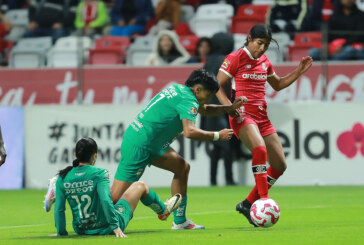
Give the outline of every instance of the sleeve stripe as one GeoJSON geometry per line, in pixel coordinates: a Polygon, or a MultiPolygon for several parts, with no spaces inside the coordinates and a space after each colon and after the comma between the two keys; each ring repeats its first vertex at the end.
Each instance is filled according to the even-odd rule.
{"type": "Polygon", "coordinates": [[[219,70],[223,72],[231,78],[233,78],[233,76],[229,73],[221,68],[219,70]]]}
{"type": "Polygon", "coordinates": [[[271,77],[275,75],[277,73],[273,72],[272,74],[268,75],[267,76],[267,77],[271,77]]]}

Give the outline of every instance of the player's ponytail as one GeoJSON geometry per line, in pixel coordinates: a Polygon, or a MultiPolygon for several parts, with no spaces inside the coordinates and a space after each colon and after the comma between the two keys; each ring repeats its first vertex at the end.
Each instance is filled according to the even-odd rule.
{"type": "Polygon", "coordinates": [[[81,139],[77,142],[75,151],[76,159],[73,161],[72,166],[69,166],[59,172],[59,176],[63,179],[65,178],[69,171],[71,171],[73,167],[78,167],[80,163],[80,162],[85,163],[91,163],[91,156],[96,153],[97,153],[98,148],[96,142],[91,138],[86,137],[88,138],[83,138],[81,139]]]}
{"type": "MultiPolygon", "coordinates": [[[[279,46],[278,42],[274,39],[272,37],[272,33],[271,29],[268,25],[264,24],[256,24],[250,29],[249,34],[253,40],[257,38],[266,38],[270,43],[271,41],[275,42],[279,49],[279,46]]],[[[247,36],[244,46],[248,46],[249,41],[247,36]]]]}

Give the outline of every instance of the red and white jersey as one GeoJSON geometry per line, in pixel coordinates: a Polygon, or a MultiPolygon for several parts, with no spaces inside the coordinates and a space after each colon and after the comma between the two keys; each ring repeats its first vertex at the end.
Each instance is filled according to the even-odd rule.
{"type": "Polygon", "coordinates": [[[263,54],[260,58],[256,59],[254,58],[246,47],[245,47],[237,51],[231,53],[227,55],[223,63],[220,68],[220,71],[224,72],[227,75],[232,78],[231,82],[232,94],[234,89],[236,93],[235,97],[246,96],[248,100],[247,104],[254,105],[262,105],[266,104],[265,97],[265,84],[267,80],[267,77],[273,76],[275,73],[273,68],[268,58],[263,54]]]}

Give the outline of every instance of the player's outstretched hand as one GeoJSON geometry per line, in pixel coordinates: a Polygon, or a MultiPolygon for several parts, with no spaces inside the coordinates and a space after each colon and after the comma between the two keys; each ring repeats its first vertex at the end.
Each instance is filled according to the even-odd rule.
{"type": "Polygon", "coordinates": [[[231,129],[224,129],[220,131],[219,132],[219,140],[224,141],[230,140],[232,138],[233,134],[233,130],[231,129]]]}
{"type": "Polygon", "coordinates": [[[0,166],[4,164],[6,159],[6,158],[7,155],[4,147],[1,143],[0,145],[0,166]]]}
{"type": "Polygon", "coordinates": [[[127,237],[122,231],[120,228],[120,227],[117,228],[113,230],[113,231],[116,237],[127,237]]]}
{"type": "Polygon", "coordinates": [[[233,117],[237,117],[239,116],[239,112],[238,110],[241,106],[243,103],[247,103],[248,99],[244,96],[241,96],[235,99],[233,104],[231,105],[231,109],[228,111],[229,115],[233,117]]]}
{"type": "Polygon", "coordinates": [[[301,74],[305,73],[312,65],[313,60],[312,59],[310,56],[306,56],[302,58],[300,64],[299,63],[298,69],[300,73],[301,74]]]}

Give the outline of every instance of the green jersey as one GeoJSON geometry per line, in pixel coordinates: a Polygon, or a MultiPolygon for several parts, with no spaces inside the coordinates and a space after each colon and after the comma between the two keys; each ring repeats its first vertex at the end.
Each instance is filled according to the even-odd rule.
{"type": "Polygon", "coordinates": [[[55,218],[55,223],[58,235],[67,235],[65,215],[65,203],[67,199],[71,208],[73,216],[73,228],[77,234],[98,234],[103,235],[112,233],[114,229],[120,227],[120,221],[112,202],[110,193],[109,178],[108,170],[89,165],[76,167],[69,171],[64,179],[58,177],[56,184],[56,198],[54,214],[55,218]]]}
{"type": "Polygon", "coordinates": [[[133,135],[129,135],[128,140],[132,140],[132,142],[140,146],[146,147],[153,150],[159,150],[167,148],[181,133],[183,130],[182,119],[187,119],[195,122],[199,107],[199,104],[197,99],[190,88],[184,85],[175,84],[163,90],[154,97],[146,107],[146,108],[139,113],[134,121],[129,126],[128,131],[133,135]]]}

